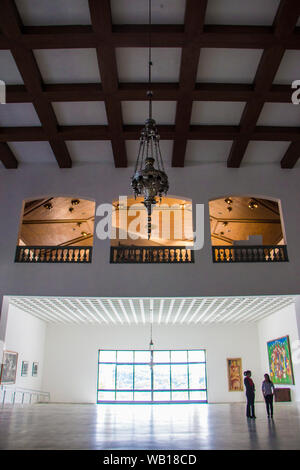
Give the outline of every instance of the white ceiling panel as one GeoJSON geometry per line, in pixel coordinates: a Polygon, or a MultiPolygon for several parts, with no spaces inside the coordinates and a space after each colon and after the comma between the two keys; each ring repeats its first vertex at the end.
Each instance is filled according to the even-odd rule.
{"type": "MultiPolygon", "coordinates": [[[[145,101],[123,101],[122,104],[122,109],[124,124],[134,124],[139,124],[143,125],[145,121],[149,116],[149,102],[145,101]]],[[[153,101],[152,108],[152,115],[155,120],[157,124],[163,125],[174,124],[175,122],[176,106],[176,102],[168,101],[153,101]]]]}
{"type": "Polygon", "coordinates": [[[284,155],[287,149],[291,142],[284,142],[280,141],[276,142],[266,141],[251,141],[248,146],[243,159],[242,166],[254,164],[256,165],[270,163],[274,163],[278,164],[284,155]]]}
{"type": "Polygon", "coordinates": [[[20,163],[32,163],[36,164],[45,163],[52,163],[55,165],[57,165],[56,159],[48,142],[41,141],[41,142],[35,141],[37,142],[9,142],[8,144],[15,156],[20,163]]]}
{"type": "Polygon", "coordinates": [[[209,0],[206,12],[206,24],[219,24],[242,25],[271,25],[275,17],[280,1],[281,0],[253,0],[249,1],[243,0],[209,0]]]}
{"type": "MultiPolygon", "coordinates": [[[[172,156],[173,146],[173,141],[166,140],[162,140],[161,142],[160,140],[160,147],[162,155],[165,168],[165,169],[171,167],[172,156]]],[[[128,159],[128,162],[129,166],[134,166],[135,163],[137,158],[139,147],[139,141],[133,141],[129,140],[131,141],[126,141],[126,147],[128,159]]]]}
{"type": "Polygon", "coordinates": [[[186,324],[192,327],[196,324],[227,324],[254,323],[294,303],[296,299],[292,296],[231,297],[170,298],[108,298],[40,297],[15,297],[10,297],[10,304],[16,306],[25,312],[49,323],[78,324],[109,324],[113,325],[148,324],[186,324]]]}
{"type": "MultiPolygon", "coordinates": [[[[148,15],[148,0],[111,0],[112,19],[114,24],[148,24],[149,20],[148,15]]],[[[184,19],[186,0],[152,0],[152,24],[184,24],[184,19]]]]}
{"type": "Polygon", "coordinates": [[[22,20],[23,24],[27,26],[58,25],[81,25],[90,24],[90,14],[87,0],[20,0],[16,0],[16,4],[22,20]]]}
{"type": "Polygon", "coordinates": [[[100,82],[100,77],[95,49],[88,48],[84,49],[50,49],[34,50],[34,54],[41,72],[43,79],[46,84],[61,83],[93,83],[100,82]]]}
{"type": "Polygon", "coordinates": [[[9,50],[0,50],[0,79],[4,81],[8,85],[19,85],[23,84],[23,80],[12,55],[9,50]]]}
{"type": "Polygon", "coordinates": [[[185,163],[186,167],[194,163],[216,163],[221,162],[225,164],[229,154],[232,145],[232,141],[225,141],[203,140],[190,140],[187,144],[185,163]]]}
{"type": "Polygon", "coordinates": [[[230,83],[252,83],[254,79],[262,52],[260,49],[255,50],[249,49],[232,49],[202,48],[201,51],[197,74],[197,82],[230,83]]]}
{"type": "MultiPolygon", "coordinates": [[[[118,68],[119,80],[121,82],[148,82],[148,48],[116,48],[116,55],[118,68]]],[[[179,76],[181,53],[181,48],[152,48],[152,60],[153,64],[152,69],[152,82],[178,82],[179,76]]]]}
{"type": "Polygon", "coordinates": [[[276,84],[284,84],[291,85],[294,80],[300,79],[300,51],[294,50],[287,50],[284,54],[273,83],[276,84]]]}
{"type": "Polygon", "coordinates": [[[107,125],[107,117],[104,102],[98,102],[94,101],[92,102],[56,102],[52,103],[59,125],[107,125]]]}
{"type": "Polygon", "coordinates": [[[71,159],[76,163],[82,163],[80,162],[88,163],[111,164],[113,167],[114,163],[111,142],[109,141],[66,141],[66,144],[70,153],[71,159]]]}
{"type": "Polygon", "coordinates": [[[223,102],[205,101],[207,102],[194,101],[192,109],[191,124],[194,125],[238,125],[240,121],[245,104],[244,102],[223,102]]]}
{"type": "Polygon", "coordinates": [[[14,127],[17,126],[41,126],[40,121],[34,107],[32,103],[8,103],[0,106],[0,126],[14,127]]]}
{"type": "Polygon", "coordinates": [[[265,103],[257,123],[258,126],[293,126],[300,127],[300,106],[289,103],[265,103]]]}

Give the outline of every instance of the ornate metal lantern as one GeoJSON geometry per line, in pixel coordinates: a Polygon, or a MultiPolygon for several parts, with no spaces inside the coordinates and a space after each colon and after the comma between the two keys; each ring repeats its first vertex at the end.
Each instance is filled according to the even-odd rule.
{"type": "MultiPolygon", "coordinates": [[[[157,202],[157,198],[161,199],[163,194],[166,195],[169,188],[168,178],[165,172],[159,143],[160,137],[157,130],[155,121],[152,117],[152,102],[153,92],[148,90],[147,95],[149,102],[149,118],[146,120],[145,125],[141,132],[138,155],[135,167],[135,172],[132,178],[131,185],[134,191],[135,198],[138,196],[144,196],[143,203],[147,209],[148,221],[148,239],[150,239],[151,233],[151,220],[152,208],[157,202]]],[[[153,64],[151,58],[151,35],[149,32],[149,89],[151,85],[151,67],[153,64]]],[[[151,0],[149,0],[149,30],[151,33],[151,0]]]]}

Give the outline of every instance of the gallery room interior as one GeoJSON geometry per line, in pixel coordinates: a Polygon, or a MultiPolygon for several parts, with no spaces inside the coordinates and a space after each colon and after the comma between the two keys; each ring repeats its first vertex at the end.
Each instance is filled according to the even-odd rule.
{"type": "Polygon", "coordinates": [[[300,158],[300,3],[296,0],[53,0],[1,0],[0,33],[0,277],[0,450],[300,450],[300,255],[299,244],[300,158]],[[265,407],[268,399],[273,403],[273,409],[265,407]],[[255,411],[249,406],[255,400],[255,411]]]}

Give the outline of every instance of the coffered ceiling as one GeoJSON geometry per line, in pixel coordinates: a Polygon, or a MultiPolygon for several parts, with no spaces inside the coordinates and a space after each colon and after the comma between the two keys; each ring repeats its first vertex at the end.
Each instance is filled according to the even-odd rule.
{"type": "MultiPolygon", "coordinates": [[[[278,165],[284,169],[299,166],[300,146],[300,107],[291,103],[291,82],[300,78],[300,2],[296,0],[152,0],[152,19],[151,40],[153,55],[153,111],[162,141],[162,149],[166,166],[178,167],[216,163],[228,168],[263,164],[278,165]]],[[[148,20],[148,0],[1,0],[0,33],[0,77],[7,85],[7,104],[0,106],[0,160],[5,168],[15,168],[20,164],[53,163],[64,169],[80,163],[98,163],[121,167],[132,166],[137,152],[137,142],[141,128],[147,116],[146,97],[149,35],[148,20]]]]}

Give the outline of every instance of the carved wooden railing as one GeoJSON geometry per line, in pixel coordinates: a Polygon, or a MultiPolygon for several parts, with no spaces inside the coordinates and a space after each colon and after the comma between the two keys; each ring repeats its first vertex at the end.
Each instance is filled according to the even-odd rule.
{"type": "Polygon", "coordinates": [[[79,263],[77,264],[86,263],[91,263],[92,259],[92,247],[80,246],[17,246],[15,258],[15,262],[26,263],[79,263]]]}
{"type": "Polygon", "coordinates": [[[110,263],[136,263],[140,264],[155,263],[194,263],[194,251],[187,247],[173,246],[155,246],[157,247],[149,246],[119,246],[117,247],[111,247],[110,254],[110,263]]]}
{"type": "Polygon", "coordinates": [[[286,245],[267,245],[263,246],[213,246],[212,249],[213,263],[226,263],[249,262],[284,262],[288,261],[287,249],[286,245]]]}

